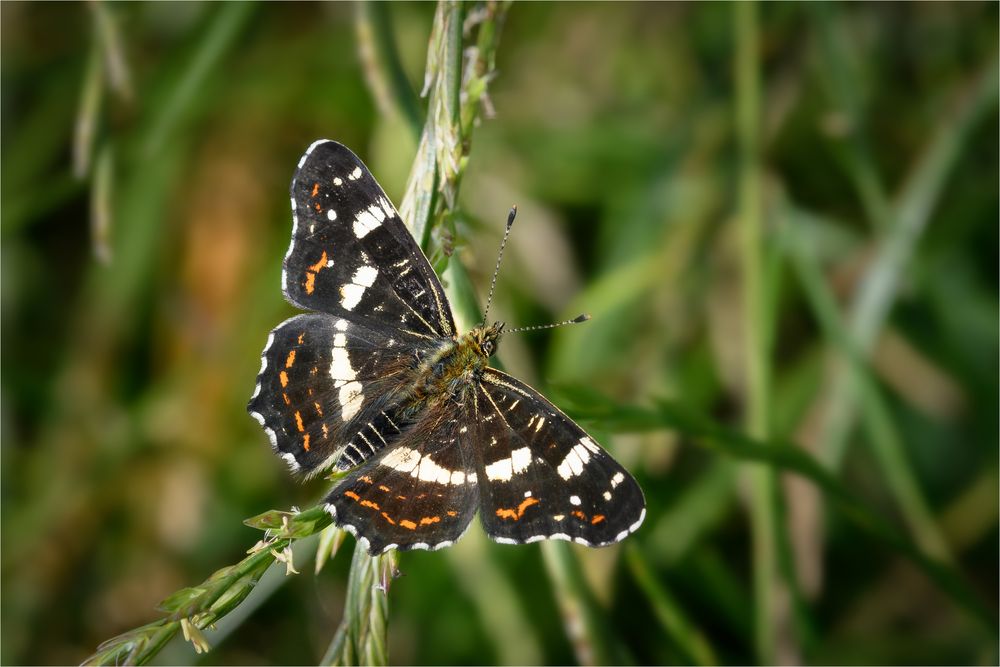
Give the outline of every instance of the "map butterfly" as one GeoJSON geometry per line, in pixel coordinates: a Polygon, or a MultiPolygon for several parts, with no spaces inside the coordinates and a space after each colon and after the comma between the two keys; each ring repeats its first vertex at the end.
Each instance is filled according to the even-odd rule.
{"type": "Polygon", "coordinates": [[[359,158],[338,142],[316,141],[301,158],[291,185],[292,239],[283,263],[282,288],[286,299],[307,312],[288,319],[269,334],[248,411],[263,427],[277,453],[298,473],[312,475],[335,467],[348,473],[327,496],[325,505],[337,525],[353,534],[372,555],[395,549],[438,549],[453,544],[466,530],[478,509],[485,532],[496,542],[512,544],[559,538],[594,547],[616,543],[638,528],[645,515],[644,497],[635,479],[574,422],[532,388],[487,364],[505,331],[502,321],[459,335],[440,281],[384,192],[359,158]]]}

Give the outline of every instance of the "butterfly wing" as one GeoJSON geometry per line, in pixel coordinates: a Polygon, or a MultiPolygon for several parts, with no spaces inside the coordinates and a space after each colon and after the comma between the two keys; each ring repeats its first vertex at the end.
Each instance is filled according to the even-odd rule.
{"type": "Polygon", "coordinates": [[[475,465],[470,454],[469,430],[455,416],[453,409],[427,413],[400,436],[397,441],[348,475],[332,490],[325,502],[336,524],[354,535],[374,555],[393,549],[439,549],[453,544],[466,530],[478,506],[479,495],[475,465]]]}
{"type": "Polygon", "coordinates": [[[427,343],[425,339],[398,331],[390,334],[323,313],[308,313],[291,318],[272,331],[264,351],[255,391],[248,405],[248,410],[267,432],[273,447],[293,469],[307,474],[324,470],[340,457],[341,468],[351,467],[370,457],[399,434],[403,420],[393,409],[393,387],[405,383],[427,343]]]}
{"type": "Polygon", "coordinates": [[[473,408],[479,454],[480,517],[487,534],[495,541],[503,543],[524,543],[547,539],[565,539],[591,546],[604,546],[621,540],[639,527],[645,515],[645,503],[641,489],[632,476],[590,438],[587,433],[539,393],[512,377],[494,369],[486,369],[478,385],[473,408]]]}
{"type": "Polygon", "coordinates": [[[358,157],[345,146],[328,140],[314,142],[301,158],[290,187],[293,216],[292,240],[284,260],[282,278],[283,291],[288,300],[300,308],[328,313],[378,329],[396,329],[427,337],[452,337],[456,331],[449,305],[436,275],[381,187],[358,157]]]}
{"type": "Polygon", "coordinates": [[[307,473],[323,470],[339,459],[340,468],[352,467],[367,459],[398,434],[401,427],[392,407],[393,390],[406,384],[406,374],[414,368],[423,354],[454,334],[454,321],[439,281],[380,186],[362,162],[347,147],[332,141],[317,141],[304,153],[290,185],[294,227],[282,274],[283,292],[294,305],[315,312],[288,320],[272,331],[262,357],[261,371],[248,410],[269,435],[273,446],[293,469],[307,473]]]}

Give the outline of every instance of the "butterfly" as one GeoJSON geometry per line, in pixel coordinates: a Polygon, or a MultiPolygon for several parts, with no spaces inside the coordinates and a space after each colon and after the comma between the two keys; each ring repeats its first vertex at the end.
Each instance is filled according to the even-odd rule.
{"type": "Polygon", "coordinates": [[[308,476],[334,468],[347,472],[329,493],[324,504],[338,526],[353,534],[372,555],[395,549],[438,549],[451,545],[464,533],[478,510],[485,532],[497,543],[514,544],[557,538],[595,547],[616,543],[637,529],[645,516],[645,499],[635,479],[572,420],[530,386],[488,365],[505,331],[502,321],[459,334],[441,283],[385,193],[359,158],[339,142],[323,140],[313,143],[303,155],[291,183],[292,239],[283,263],[282,289],[287,301],[307,312],[286,320],[269,334],[248,411],[264,428],[274,449],[294,471],[308,476]]]}

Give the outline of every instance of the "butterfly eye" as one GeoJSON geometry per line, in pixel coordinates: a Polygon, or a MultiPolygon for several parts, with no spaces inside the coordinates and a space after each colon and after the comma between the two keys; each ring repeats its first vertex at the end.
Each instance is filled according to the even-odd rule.
{"type": "Polygon", "coordinates": [[[495,350],[493,341],[485,341],[482,346],[482,350],[487,356],[491,356],[495,350]]]}

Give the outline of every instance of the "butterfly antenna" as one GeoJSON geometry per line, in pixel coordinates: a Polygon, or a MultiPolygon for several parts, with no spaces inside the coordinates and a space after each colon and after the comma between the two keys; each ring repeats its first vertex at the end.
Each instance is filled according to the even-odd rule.
{"type": "Polygon", "coordinates": [[[506,227],[498,255],[494,272],[491,281],[491,285],[486,306],[484,312],[482,326],[486,325],[488,314],[494,294],[495,286],[504,251],[517,211],[516,204],[511,209],[507,220],[506,227]]]}
{"type": "Polygon", "coordinates": [[[553,324],[530,326],[511,329],[504,332],[505,335],[512,333],[549,329],[572,324],[581,323],[590,320],[591,316],[588,314],[582,314],[572,319],[553,324]]]}

